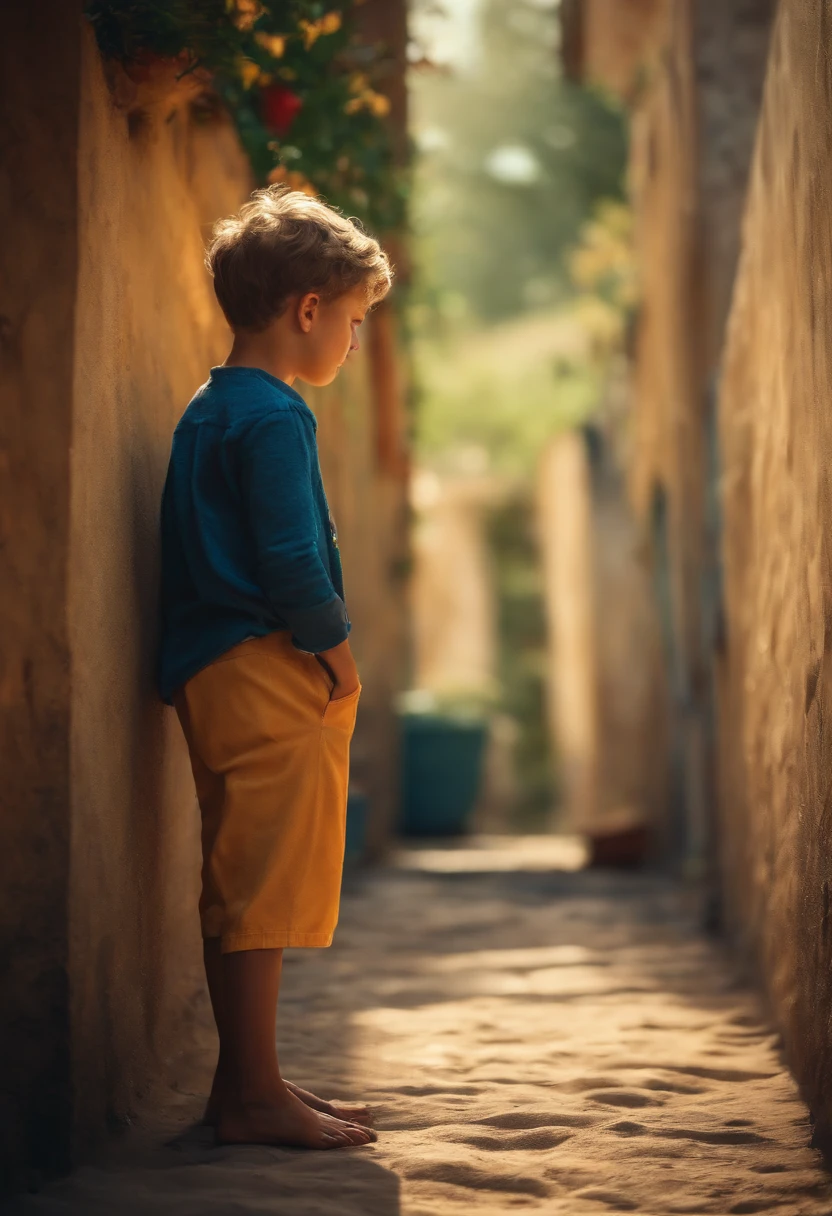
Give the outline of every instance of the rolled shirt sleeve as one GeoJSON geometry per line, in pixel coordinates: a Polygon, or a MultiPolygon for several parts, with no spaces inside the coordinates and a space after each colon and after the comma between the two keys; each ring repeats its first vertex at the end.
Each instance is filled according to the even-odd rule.
{"type": "Polygon", "coordinates": [[[319,514],[314,497],[310,447],[301,430],[305,423],[293,409],[273,413],[250,428],[240,440],[241,477],[255,548],[258,579],[276,614],[285,621],[298,648],[315,653],[335,647],[347,638],[351,628],[344,602],[337,593],[318,547],[319,514]]]}

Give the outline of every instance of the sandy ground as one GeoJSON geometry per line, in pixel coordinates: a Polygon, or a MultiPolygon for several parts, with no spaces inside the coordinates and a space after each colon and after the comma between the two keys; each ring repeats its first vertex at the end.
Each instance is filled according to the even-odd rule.
{"type": "Polygon", "coordinates": [[[175,1094],[161,1114],[149,1115],[102,1160],[41,1194],[15,1202],[10,1211],[29,1214],[227,1216],[270,1212],[283,1216],[416,1216],[524,1211],[579,1216],[602,1212],[729,1214],[771,1211],[794,1216],[832,1213],[832,1185],[810,1145],[810,1124],[755,997],[739,983],[724,957],[698,934],[666,879],[552,871],[552,863],[574,864],[574,851],[528,841],[459,850],[411,852],[383,871],[348,880],[337,944],[329,951],[295,951],[287,960],[279,1039],[286,1075],[327,1095],[364,1096],[376,1107],[380,1141],[368,1148],[319,1154],[253,1147],[213,1149],[210,1135],[193,1126],[210,1074],[214,1044],[204,1004],[196,1012],[197,1029],[179,1070],[175,1094]]]}

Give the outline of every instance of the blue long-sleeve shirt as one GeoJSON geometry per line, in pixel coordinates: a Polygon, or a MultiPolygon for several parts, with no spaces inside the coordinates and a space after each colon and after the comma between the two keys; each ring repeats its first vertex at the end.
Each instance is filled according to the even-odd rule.
{"type": "Polygon", "coordinates": [[[350,634],[337,541],[323,486],[318,456],[315,417],[296,390],[258,368],[216,367],[192,399],[175,430],[162,504],[161,633],[158,680],[161,697],[170,704],[173,692],[204,666],[244,639],[288,628],[295,647],[315,654],[339,644],[350,634]]]}

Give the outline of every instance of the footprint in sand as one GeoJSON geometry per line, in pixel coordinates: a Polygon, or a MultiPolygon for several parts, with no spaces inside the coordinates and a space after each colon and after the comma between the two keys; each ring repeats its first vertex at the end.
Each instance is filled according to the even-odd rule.
{"type": "Polygon", "coordinates": [[[737,1131],[708,1132],[692,1129],[676,1128],[668,1128],[655,1131],[657,1135],[668,1138],[679,1139],[686,1139],[712,1145],[744,1145],[768,1143],[770,1139],[758,1133],[737,1131]]]}
{"type": "Polygon", "coordinates": [[[701,1066],[683,1066],[665,1065],[666,1070],[710,1080],[730,1082],[744,1082],[760,1080],[769,1080],[779,1074],[772,1072],[756,1072],[725,1068],[712,1068],[701,1066]]]}
{"type": "Polygon", "coordinates": [[[446,1086],[427,1085],[421,1086],[406,1085],[390,1089],[388,1092],[408,1096],[464,1095],[475,1095],[481,1092],[481,1087],[468,1085],[446,1086]]]}
{"type": "Polygon", "coordinates": [[[565,1092],[580,1093],[591,1090],[612,1089],[623,1084],[616,1079],[602,1076],[594,1077],[578,1077],[566,1082],[556,1084],[554,1087],[565,1092]]]}
{"type": "Polygon", "coordinates": [[[665,1092],[686,1095],[699,1094],[707,1091],[701,1086],[689,1085],[679,1082],[666,1081],[658,1078],[649,1078],[640,1082],[642,1088],[649,1089],[658,1092],[665,1092]]]}
{"type": "Polygon", "coordinates": [[[589,1187],[575,1193],[576,1198],[604,1204],[613,1210],[622,1211],[636,1211],[638,1206],[635,1202],[615,1192],[595,1187],[589,1187]]]}
{"type": "Polygon", "coordinates": [[[503,1192],[536,1196],[545,1199],[549,1194],[549,1187],[540,1179],[512,1174],[504,1175],[496,1171],[483,1170],[463,1163],[435,1161],[428,1164],[421,1164],[403,1171],[409,1179],[443,1183],[479,1191],[503,1192]]]}
{"type": "Polygon", "coordinates": [[[491,1151],[508,1151],[541,1150],[553,1148],[571,1138],[571,1132],[558,1132],[545,1128],[541,1128],[512,1135],[495,1136],[469,1133],[448,1137],[459,1143],[491,1151]]]}
{"type": "Polygon", "coordinates": [[[587,1095],[588,1100],[605,1105],[633,1108],[664,1105],[662,1100],[632,1091],[615,1089],[608,1091],[599,1091],[587,1095]]]}
{"type": "Polygon", "coordinates": [[[590,1117],[567,1114],[547,1114],[539,1112],[513,1111],[485,1117],[475,1121],[480,1125],[491,1126],[505,1130],[527,1130],[550,1127],[590,1127],[597,1121],[590,1117]]]}
{"type": "Polygon", "coordinates": [[[681,1128],[649,1128],[642,1124],[628,1121],[622,1121],[612,1125],[607,1129],[622,1135],[632,1136],[649,1134],[658,1137],[672,1139],[684,1139],[714,1145],[735,1145],[769,1143],[768,1137],[753,1132],[733,1131],[711,1132],[681,1128]]]}

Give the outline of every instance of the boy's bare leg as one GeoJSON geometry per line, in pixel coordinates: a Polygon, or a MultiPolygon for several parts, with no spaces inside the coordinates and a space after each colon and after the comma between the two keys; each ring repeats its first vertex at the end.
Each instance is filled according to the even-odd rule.
{"type": "MultiPolygon", "coordinates": [[[[226,1063],[223,1048],[224,1031],[223,974],[222,957],[219,938],[204,939],[203,946],[205,970],[214,1017],[220,1039],[220,1052],[209,1098],[203,1120],[207,1124],[215,1126],[217,1122],[225,1083],[226,1063]]],[[[347,1103],[328,1102],[286,1080],[286,1088],[312,1109],[345,1121],[369,1126],[372,1121],[371,1111],[364,1105],[347,1103]]]]}
{"type": "Polygon", "coordinates": [[[216,1126],[219,1143],[258,1143],[324,1149],[365,1144],[376,1136],[369,1130],[310,1109],[285,1086],[280,1074],[275,1041],[275,1027],[282,961],[282,950],[249,950],[222,955],[222,1046],[224,1075],[216,1126]]]}
{"type": "Polygon", "coordinates": [[[219,1054],[211,1089],[203,1121],[213,1126],[217,1121],[226,1068],[223,1046],[225,1036],[222,973],[222,958],[219,938],[205,938],[203,942],[203,954],[205,971],[213,1015],[219,1038],[219,1054]]]}

